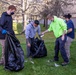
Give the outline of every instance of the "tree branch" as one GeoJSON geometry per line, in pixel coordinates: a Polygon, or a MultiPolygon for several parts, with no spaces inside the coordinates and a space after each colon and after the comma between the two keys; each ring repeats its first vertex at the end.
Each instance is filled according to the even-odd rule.
{"type": "Polygon", "coordinates": [[[11,4],[6,1],[0,0],[1,2],[9,5],[11,4]]]}

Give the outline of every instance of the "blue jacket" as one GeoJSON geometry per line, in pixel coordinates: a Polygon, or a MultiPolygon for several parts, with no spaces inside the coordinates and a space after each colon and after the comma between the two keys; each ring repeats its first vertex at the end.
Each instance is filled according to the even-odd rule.
{"type": "Polygon", "coordinates": [[[3,34],[2,33],[3,28],[4,29],[11,33],[13,35],[15,35],[13,30],[12,21],[12,16],[7,14],[7,12],[3,12],[0,19],[0,39],[5,39],[5,35],[3,34]]]}
{"type": "Polygon", "coordinates": [[[67,23],[66,21],[67,25],[67,29],[68,29],[72,28],[72,32],[68,33],[67,36],[73,39],[75,38],[74,26],[73,22],[71,21],[73,20],[69,20],[67,23]]]}

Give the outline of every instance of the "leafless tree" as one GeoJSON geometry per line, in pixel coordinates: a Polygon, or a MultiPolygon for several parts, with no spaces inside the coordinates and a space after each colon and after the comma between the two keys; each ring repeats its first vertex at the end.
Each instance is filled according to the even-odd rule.
{"type": "Polygon", "coordinates": [[[27,4],[27,0],[0,0],[1,4],[2,3],[1,7],[5,10],[9,5],[15,5],[17,7],[17,11],[15,16],[21,16],[22,14],[22,21],[23,29],[26,24],[26,13],[25,15],[26,12],[29,8],[30,7],[28,3],[27,4]]]}
{"type": "Polygon", "coordinates": [[[22,28],[25,28],[26,24],[26,22],[27,14],[32,15],[38,15],[42,18],[44,18],[44,27],[48,28],[48,26],[46,16],[50,13],[52,13],[56,15],[56,16],[60,16],[60,15],[64,14],[64,10],[67,10],[65,9],[63,8],[65,7],[66,8],[68,5],[72,5],[76,2],[73,2],[76,0],[0,0],[1,4],[0,2],[2,8],[5,9],[6,9],[6,6],[13,4],[17,6],[17,12],[16,16],[20,16],[19,15],[21,16],[22,14],[22,24],[24,27],[22,28]]]}
{"type": "Polygon", "coordinates": [[[46,22],[48,22],[46,18],[49,13],[53,13],[55,15],[59,17],[59,16],[64,14],[64,10],[67,10],[63,8],[66,7],[67,9],[67,6],[72,5],[74,5],[73,2],[74,1],[76,0],[66,0],[68,1],[64,0],[46,0],[45,4],[41,6],[45,7],[44,8],[40,13],[42,16],[43,18],[44,16],[44,28],[45,26],[47,30],[48,26],[48,23],[46,22]]]}

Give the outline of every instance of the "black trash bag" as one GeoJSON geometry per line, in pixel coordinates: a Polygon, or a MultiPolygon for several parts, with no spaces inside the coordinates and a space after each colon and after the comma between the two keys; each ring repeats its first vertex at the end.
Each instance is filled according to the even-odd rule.
{"type": "Polygon", "coordinates": [[[11,71],[19,71],[23,69],[24,67],[24,53],[20,45],[20,43],[18,39],[14,36],[10,35],[12,34],[8,34],[6,35],[5,44],[5,69],[7,69],[11,71]]]}
{"type": "Polygon", "coordinates": [[[31,49],[31,53],[33,58],[39,58],[47,56],[47,50],[45,46],[44,41],[37,38],[35,38],[32,42],[31,49]]]}

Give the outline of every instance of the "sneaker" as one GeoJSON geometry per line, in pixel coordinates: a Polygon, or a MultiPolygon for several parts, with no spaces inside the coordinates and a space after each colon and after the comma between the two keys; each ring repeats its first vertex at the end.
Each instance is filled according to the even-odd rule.
{"type": "Polygon", "coordinates": [[[69,64],[69,62],[64,62],[60,65],[65,66],[69,64]]]}

